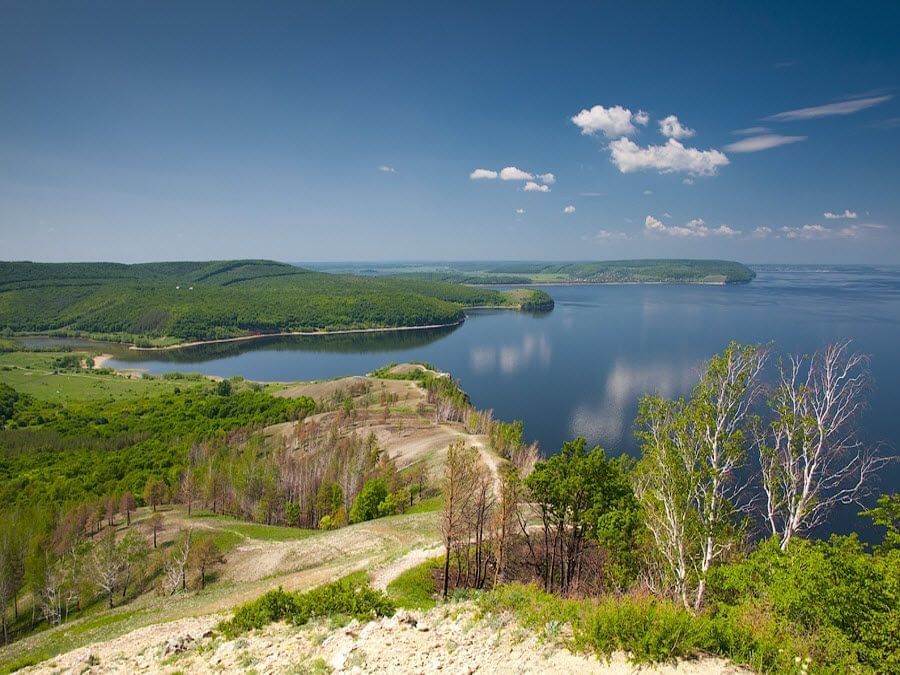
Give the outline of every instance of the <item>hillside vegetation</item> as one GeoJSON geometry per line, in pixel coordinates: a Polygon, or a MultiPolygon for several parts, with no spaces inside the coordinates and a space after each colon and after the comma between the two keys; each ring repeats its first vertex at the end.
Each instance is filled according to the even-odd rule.
{"type": "Polygon", "coordinates": [[[553,307],[548,295],[536,291],[526,299],[495,291],[420,279],[364,279],[350,275],[325,274],[271,261],[241,260],[234,261],[153,263],[129,265],[112,263],[62,263],[0,262],[0,330],[16,333],[61,331],[152,344],[227,338],[267,333],[403,327],[449,324],[463,320],[465,307],[490,306],[532,309],[553,307]]]}
{"type": "Polygon", "coordinates": [[[376,276],[385,275],[478,285],[490,284],[617,283],[739,283],[751,281],[756,275],[749,267],[737,262],[721,260],[645,259],[641,260],[566,262],[466,262],[433,265],[419,264],[380,266],[356,266],[350,265],[331,268],[330,270],[376,276]]]}

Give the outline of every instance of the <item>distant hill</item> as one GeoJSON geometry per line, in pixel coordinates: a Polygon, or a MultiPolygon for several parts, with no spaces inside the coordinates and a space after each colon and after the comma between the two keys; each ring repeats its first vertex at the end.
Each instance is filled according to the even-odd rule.
{"type": "Polygon", "coordinates": [[[320,267],[329,271],[351,273],[367,276],[382,276],[413,277],[435,281],[444,281],[477,285],[500,284],[609,283],[742,283],[751,281],[756,273],[742,263],[720,260],[658,259],[638,260],[566,262],[466,262],[442,263],[374,264],[345,265],[337,264],[320,267]]]}
{"type": "Polygon", "coordinates": [[[233,260],[209,262],[172,262],[137,264],[0,262],[0,330],[15,333],[63,331],[148,344],[217,339],[278,332],[380,328],[446,324],[462,321],[464,308],[479,306],[520,307],[552,306],[552,299],[537,291],[527,297],[424,279],[367,279],[352,275],[328,274],[268,260],[233,260]]]}

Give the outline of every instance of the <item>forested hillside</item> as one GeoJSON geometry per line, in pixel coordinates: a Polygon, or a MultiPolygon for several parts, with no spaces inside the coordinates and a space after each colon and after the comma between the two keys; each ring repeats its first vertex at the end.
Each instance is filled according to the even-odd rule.
{"type": "Polygon", "coordinates": [[[751,281],[756,275],[750,268],[738,262],[721,260],[659,259],[563,262],[498,262],[482,261],[476,262],[387,264],[383,265],[362,264],[331,265],[320,267],[333,272],[345,272],[369,276],[392,276],[477,285],[493,284],[616,283],[741,283],[751,281]]]}
{"type": "Polygon", "coordinates": [[[464,307],[553,305],[547,294],[535,292],[539,297],[524,299],[495,291],[414,279],[364,279],[349,275],[324,274],[273,261],[240,260],[217,262],[182,262],[127,265],[111,263],[50,263],[0,262],[0,330],[15,332],[67,331],[105,336],[127,341],[179,341],[225,338],[259,333],[414,326],[454,323],[462,320],[464,307]]]}

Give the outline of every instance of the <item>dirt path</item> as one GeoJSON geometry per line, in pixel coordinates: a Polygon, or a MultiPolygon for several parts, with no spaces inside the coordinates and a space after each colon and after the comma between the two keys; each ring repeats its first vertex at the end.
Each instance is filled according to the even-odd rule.
{"type": "Polygon", "coordinates": [[[430,547],[413,549],[394,561],[375,571],[371,577],[370,582],[373,587],[384,591],[390,583],[404,572],[442,554],[444,550],[442,544],[430,547]]]}

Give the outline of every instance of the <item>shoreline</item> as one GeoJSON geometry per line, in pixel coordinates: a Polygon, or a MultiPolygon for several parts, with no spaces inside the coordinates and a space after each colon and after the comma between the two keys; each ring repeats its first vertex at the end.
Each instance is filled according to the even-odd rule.
{"type": "Polygon", "coordinates": [[[93,357],[93,369],[100,369],[106,367],[106,363],[114,358],[114,356],[107,353],[102,353],[104,354],[99,354],[93,357]]]}
{"type": "Polygon", "coordinates": [[[345,329],[330,331],[286,331],[274,333],[257,334],[227,338],[192,341],[157,347],[140,347],[136,345],[131,345],[127,348],[132,351],[169,351],[206,345],[227,343],[248,341],[266,338],[300,336],[321,336],[376,333],[402,331],[410,331],[447,328],[461,325],[465,321],[465,317],[459,321],[442,324],[434,324],[418,326],[408,326],[355,329],[345,329]]]}

